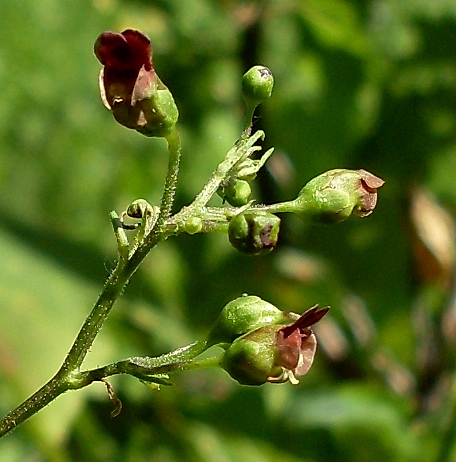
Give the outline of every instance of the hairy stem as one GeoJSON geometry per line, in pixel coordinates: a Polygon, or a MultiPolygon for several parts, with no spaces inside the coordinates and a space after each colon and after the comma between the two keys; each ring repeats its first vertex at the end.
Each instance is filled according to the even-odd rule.
{"type": "Polygon", "coordinates": [[[259,139],[264,137],[264,132],[258,131],[249,138],[242,137],[228,153],[223,161],[219,165],[205,185],[202,190],[196,197],[193,203],[189,207],[189,209],[197,209],[201,207],[204,207],[216,192],[222,182],[233,167],[244,158],[248,156],[250,150],[259,139]]]}
{"type": "Polygon", "coordinates": [[[119,257],[115,268],[107,279],[103,290],[89,315],[86,319],[61,367],[55,376],[35,393],[0,421],[0,437],[4,435],[13,429],[43,408],[61,394],[70,389],[74,389],[74,372],[78,371],[102,326],[106,320],[114,304],[124,289],[131,277],[147,254],[161,239],[163,226],[170,214],[176,189],[180,158],[180,141],[177,129],[167,138],[169,154],[168,170],[158,220],[143,244],[131,256],[127,261],[128,242],[122,229],[116,214],[111,214],[119,250],[119,257]]]}
{"type": "Polygon", "coordinates": [[[145,257],[156,244],[170,235],[169,226],[173,222],[178,225],[193,216],[199,216],[204,222],[204,232],[226,226],[230,218],[236,214],[236,209],[228,208],[222,210],[206,206],[232,168],[256,150],[255,143],[265,135],[260,130],[249,138],[244,135],[230,151],[192,203],[170,218],[177,184],[181,152],[179,135],[176,129],[166,138],[169,154],[168,170],[158,216],[151,229],[132,250],[130,255],[129,243],[119,217],[113,212],[110,217],[113,225],[118,247],[118,260],[115,268],[105,283],[104,288],[88,317],[87,317],[57,374],[45,385],[0,421],[0,437],[4,435],[36,413],[67,390],[81,388],[96,380],[101,380],[111,375],[122,373],[127,373],[143,380],[154,381],[154,374],[161,374],[197,368],[208,367],[218,364],[218,358],[211,358],[195,362],[194,358],[208,347],[205,341],[192,344],[157,358],[133,358],[115,363],[92,371],[79,372],[80,368],[103,324],[106,320],[114,304],[145,257]]]}

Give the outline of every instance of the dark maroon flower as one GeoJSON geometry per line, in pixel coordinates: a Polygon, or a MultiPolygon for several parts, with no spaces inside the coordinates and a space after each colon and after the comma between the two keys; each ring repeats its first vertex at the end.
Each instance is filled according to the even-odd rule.
{"type": "Polygon", "coordinates": [[[106,107],[112,111],[115,118],[119,123],[129,128],[135,129],[148,136],[166,136],[174,126],[177,120],[178,113],[171,95],[169,91],[156,75],[151,58],[152,51],[149,38],[139,31],[128,29],[121,33],[103,32],[96,41],[94,47],[95,54],[104,67],[100,74],[100,91],[102,100],[106,107]]]}

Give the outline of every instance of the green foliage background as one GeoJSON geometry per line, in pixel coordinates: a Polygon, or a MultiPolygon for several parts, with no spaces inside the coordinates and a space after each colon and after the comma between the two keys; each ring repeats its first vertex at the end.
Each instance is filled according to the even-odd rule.
{"type": "MultiPolygon", "coordinates": [[[[123,211],[136,197],[158,202],[167,161],[165,142],[146,138],[117,124],[100,103],[97,78],[100,67],[91,50],[96,37],[104,30],[140,29],[152,38],[155,68],[173,92],[181,112],[180,127],[184,148],[177,207],[189,202],[238,136],[243,118],[239,77],[253,64],[264,64],[274,72],[276,84],[272,99],[261,107],[254,127],[266,130],[265,147],[275,146],[277,152],[257,182],[256,198],[267,203],[293,198],[306,181],[329,168],[364,168],[386,180],[375,214],[365,220],[352,220],[333,227],[308,227],[293,217],[284,217],[280,249],[264,257],[250,258],[235,253],[223,235],[180,237],[168,241],[152,252],[116,307],[93,348],[86,366],[100,365],[129,356],[162,353],[202,337],[225,303],[244,292],[258,295],[287,311],[302,312],[314,304],[331,305],[330,320],[316,329],[321,341],[314,367],[297,388],[289,384],[248,388],[236,384],[222,371],[186,373],[175,378],[175,386],[155,392],[128,376],[111,380],[125,407],[119,417],[110,420],[111,405],[102,384],[65,395],[0,442],[1,462],[139,461],[170,462],[212,462],[447,461],[454,460],[455,392],[453,263],[442,270],[441,258],[418,259],[416,249],[425,247],[409,212],[419,186],[432,194],[433,205],[451,212],[456,209],[456,3],[451,0],[219,0],[86,0],[63,2],[56,0],[2,0],[0,4],[0,256],[0,410],[4,415],[54,375],[114,263],[115,243],[108,217],[109,210],[123,211]],[[446,285],[429,269],[434,264],[446,275],[446,285]]],[[[452,242],[453,227],[450,214],[445,236],[452,242]]],[[[436,214],[422,212],[432,230],[436,214]]]]}

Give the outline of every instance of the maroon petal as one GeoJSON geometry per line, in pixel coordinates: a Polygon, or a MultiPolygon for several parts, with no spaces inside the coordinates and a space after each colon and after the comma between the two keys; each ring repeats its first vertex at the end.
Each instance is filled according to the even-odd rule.
{"type": "Polygon", "coordinates": [[[95,43],[94,50],[96,56],[103,65],[110,67],[118,68],[125,59],[128,58],[129,50],[126,38],[121,33],[103,32],[98,38],[95,43]]]}
{"type": "Polygon", "coordinates": [[[140,32],[135,30],[128,29],[122,32],[122,34],[126,39],[132,55],[135,61],[135,69],[139,70],[143,65],[145,69],[147,71],[152,70],[151,54],[152,52],[151,48],[150,39],[144,34],[140,32]]]}
{"type": "Polygon", "coordinates": [[[132,91],[131,104],[135,105],[137,101],[143,100],[147,98],[154,92],[156,88],[156,84],[155,73],[152,71],[146,71],[144,65],[140,70],[132,91]]]}
{"type": "Polygon", "coordinates": [[[296,329],[303,330],[306,328],[311,326],[316,323],[329,311],[329,307],[323,308],[320,309],[318,305],[316,305],[308,310],[298,319],[292,324],[281,329],[285,338],[292,334],[296,329]]]}
{"type": "Polygon", "coordinates": [[[128,29],[121,33],[105,32],[100,35],[95,43],[94,50],[96,55],[100,62],[108,68],[118,72],[129,70],[137,72],[144,66],[145,70],[149,72],[152,68],[151,55],[151,47],[149,38],[140,32],[128,29]]]}
{"type": "Polygon", "coordinates": [[[382,186],[385,182],[385,181],[378,177],[362,169],[361,169],[357,172],[359,172],[363,186],[367,191],[372,192],[376,192],[376,189],[382,186]]]}

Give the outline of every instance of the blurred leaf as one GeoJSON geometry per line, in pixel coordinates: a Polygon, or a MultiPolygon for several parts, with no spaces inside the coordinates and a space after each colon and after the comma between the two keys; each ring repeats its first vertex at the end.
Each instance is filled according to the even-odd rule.
{"type": "Polygon", "coordinates": [[[418,440],[408,427],[403,405],[388,398],[385,394],[365,385],[355,385],[347,384],[330,391],[314,391],[293,400],[289,407],[284,413],[286,426],[305,428],[324,428],[330,430],[336,438],[341,451],[350,454],[350,460],[356,461],[375,460],[388,460],[395,461],[420,460],[418,440]]]}

